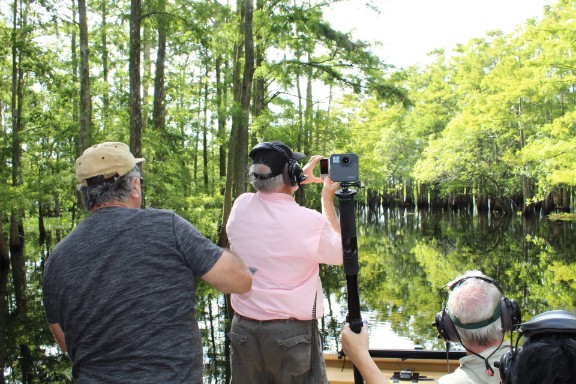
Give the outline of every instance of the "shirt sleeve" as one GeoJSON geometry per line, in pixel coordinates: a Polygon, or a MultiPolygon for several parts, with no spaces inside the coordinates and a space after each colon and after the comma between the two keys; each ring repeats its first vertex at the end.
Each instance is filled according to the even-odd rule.
{"type": "Polygon", "coordinates": [[[58,278],[52,274],[53,271],[58,270],[56,266],[52,265],[55,263],[54,259],[56,258],[53,253],[47,262],[45,268],[43,276],[42,298],[44,309],[46,321],[51,324],[60,322],[58,315],[59,311],[57,305],[57,300],[54,300],[54,294],[55,296],[54,288],[52,283],[58,278]]]}
{"type": "Polygon", "coordinates": [[[195,276],[202,276],[209,271],[223,254],[223,249],[208,239],[189,222],[178,215],[174,215],[174,231],[178,247],[184,259],[191,269],[195,276]]]}
{"type": "Polygon", "coordinates": [[[343,252],[341,235],[332,229],[332,228],[326,219],[321,231],[318,251],[319,257],[319,262],[324,264],[339,265],[343,264],[343,252]]]}
{"type": "Polygon", "coordinates": [[[56,315],[56,311],[53,310],[53,306],[49,298],[50,296],[48,292],[48,290],[45,285],[42,293],[43,299],[43,303],[44,307],[45,317],[48,323],[57,323],[59,322],[56,315]]]}

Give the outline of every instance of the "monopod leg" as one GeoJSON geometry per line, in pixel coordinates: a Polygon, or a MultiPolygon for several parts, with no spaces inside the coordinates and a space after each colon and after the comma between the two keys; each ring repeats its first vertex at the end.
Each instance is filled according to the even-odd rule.
{"type": "MultiPolygon", "coordinates": [[[[357,277],[359,268],[354,205],[354,196],[356,192],[345,188],[337,192],[336,195],[339,199],[341,233],[343,249],[343,257],[344,271],[346,276],[348,300],[348,313],[347,320],[352,331],[359,333],[362,327],[362,320],[361,316],[357,277]]],[[[354,366],[354,380],[355,384],[360,384],[364,382],[360,372],[354,366]]]]}

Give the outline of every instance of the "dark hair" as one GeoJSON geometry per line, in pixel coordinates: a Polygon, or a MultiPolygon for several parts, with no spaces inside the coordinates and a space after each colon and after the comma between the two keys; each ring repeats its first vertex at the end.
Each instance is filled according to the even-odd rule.
{"type": "Polygon", "coordinates": [[[131,178],[140,177],[141,173],[137,164],[132,170],[125,175],[118,178],[110,182],[104,182],[90,186],[86,186],[80,185],[78,188],[82,195],[84,203],[87,209],[90,210],[95,206],[110,201],[127,201],[129,195],[131,191],[131,178]]]}
{"type": "Polygon", "coordinates": [[[576,382],[576,340],[573,334],[553,334],[548,333],[544,334],[531,336],[524,344],[522,348],[516,357],[511,372],[511,383],[516,384],[571,384],[576,382]]]}

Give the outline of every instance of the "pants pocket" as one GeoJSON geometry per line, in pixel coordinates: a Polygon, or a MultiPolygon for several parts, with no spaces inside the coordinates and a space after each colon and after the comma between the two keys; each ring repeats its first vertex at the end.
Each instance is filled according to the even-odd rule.
{"type": "Polygon", "coordinates": [[[302,334],[283,339],[278,340],[278,345],[282,356],[283,368],[284,371],[288,370],[292,375],[297,377],[308,372],[310,368],[310,357],[311,339],[309,335],[302,334]]]}
{"type": "Polygon", "coordinates": [[[245,344],[249,338],[245,335],[232,332],[228,332],[228,336],[231,342],[232,343],[239,346],[245,344]]]}

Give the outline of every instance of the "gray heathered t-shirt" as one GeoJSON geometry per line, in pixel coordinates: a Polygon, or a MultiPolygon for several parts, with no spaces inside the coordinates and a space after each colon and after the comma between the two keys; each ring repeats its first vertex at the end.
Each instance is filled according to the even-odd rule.
{"type": "Polygon", "coordinates": [[[201,383],[203,361],[201,339],[194,314],[196,278],[209,271],[224,251],[204,237],[194,226],[171,211],[106,207],[92,213],[55,247],[45,266],[43,294],[46,316],[49,323],[59,323],[64,332],[69,355],[73,363],[73,375],[76,383],[201,383]]]}

